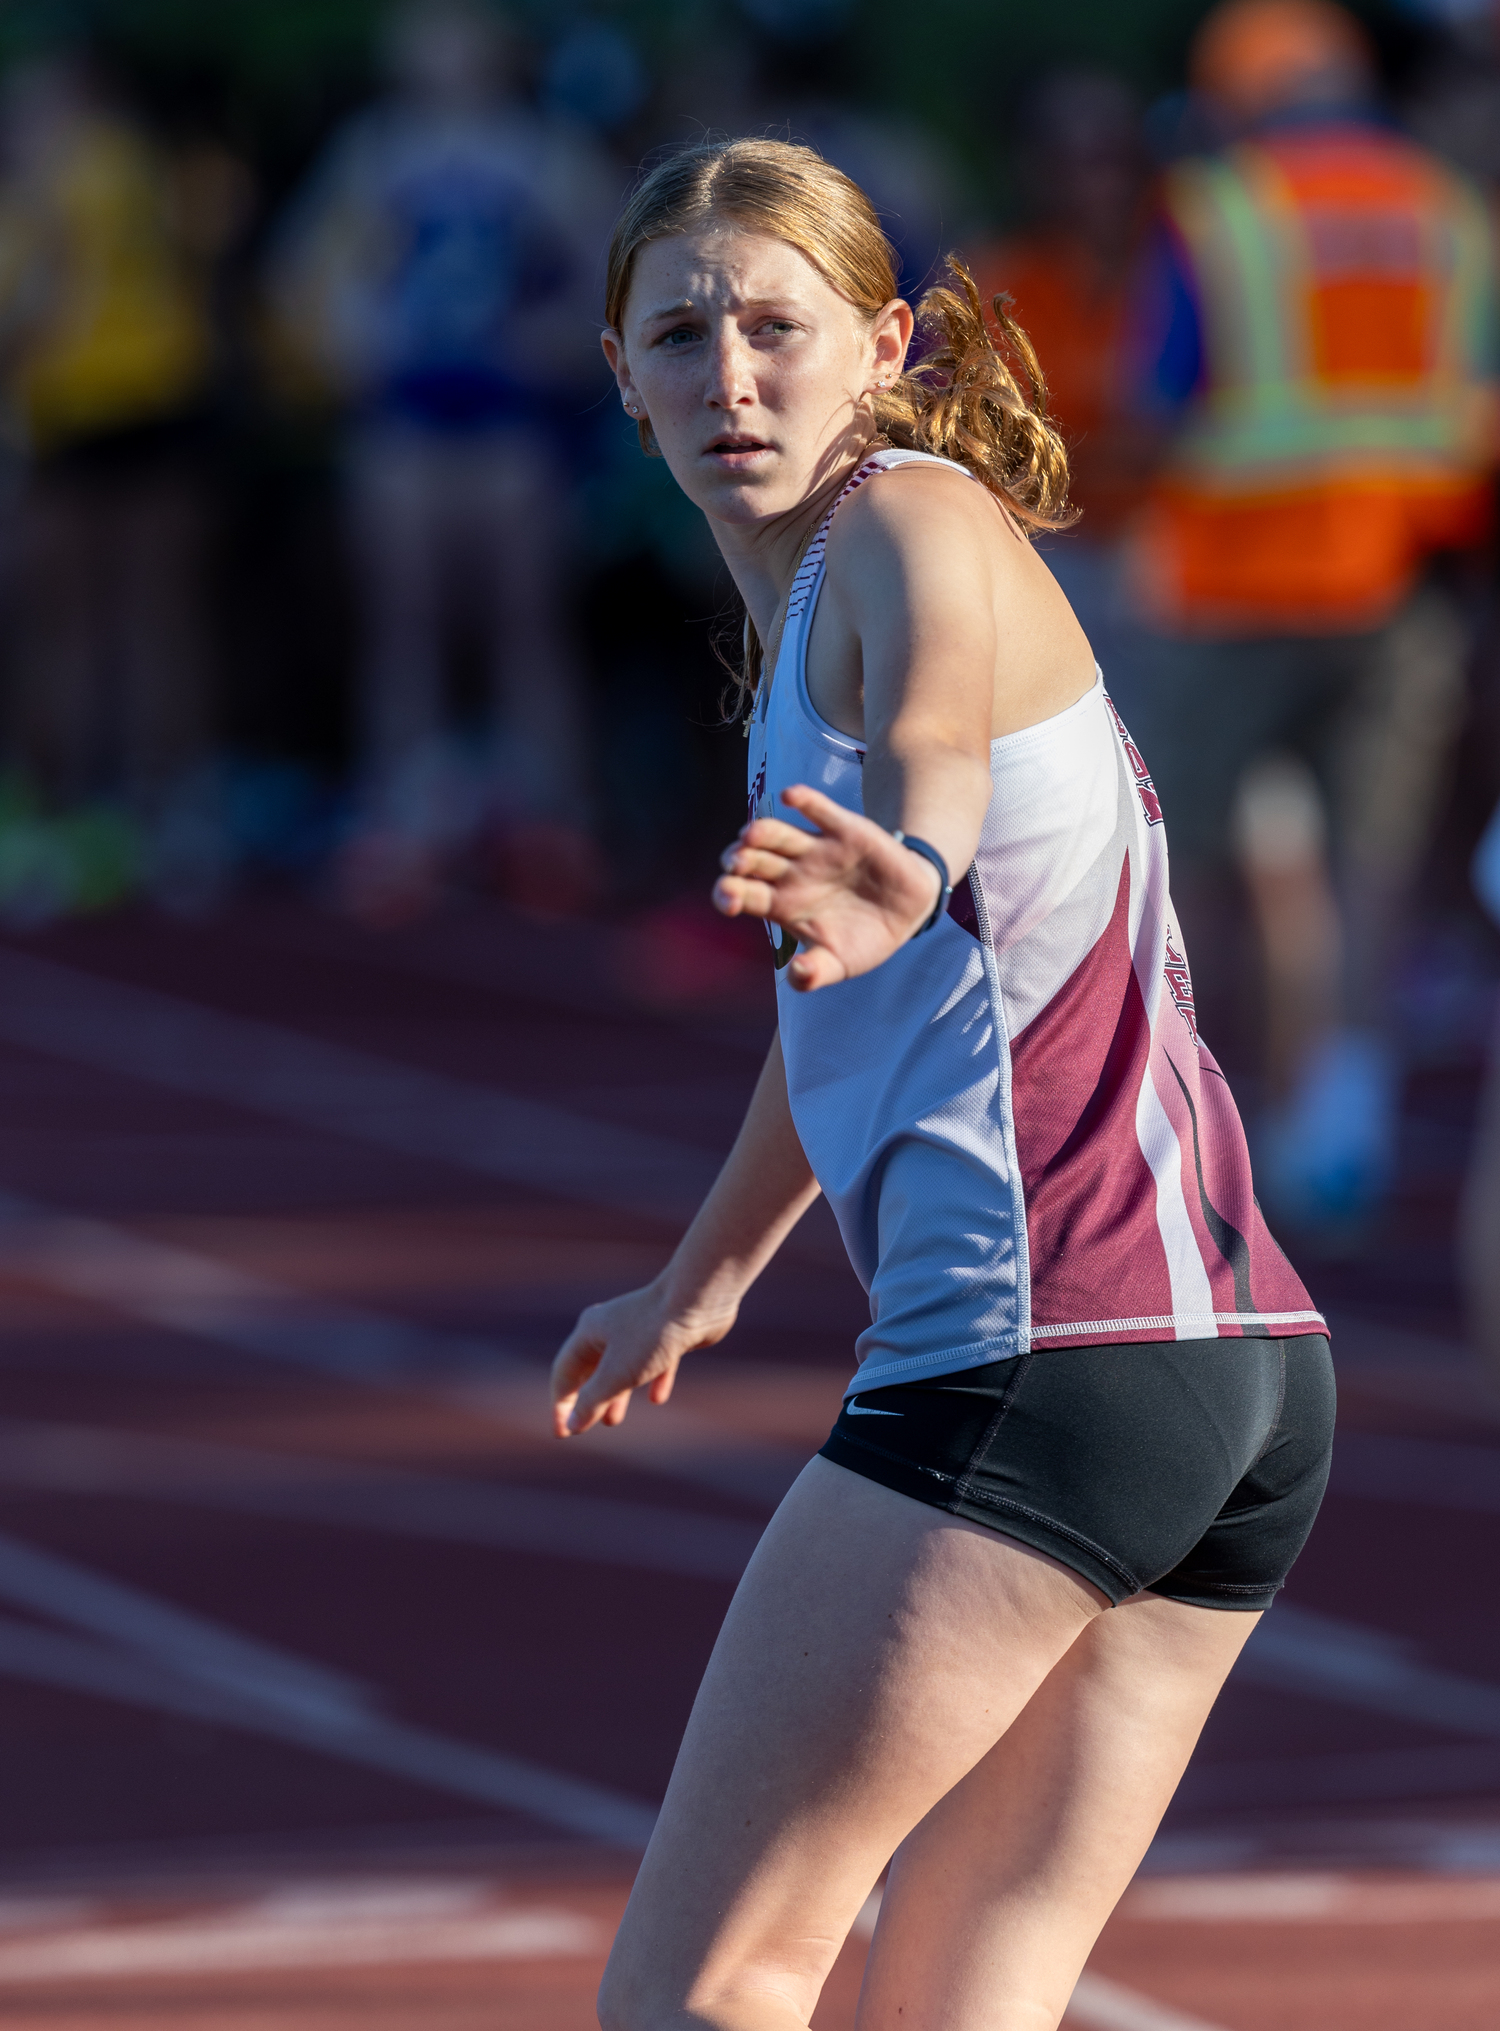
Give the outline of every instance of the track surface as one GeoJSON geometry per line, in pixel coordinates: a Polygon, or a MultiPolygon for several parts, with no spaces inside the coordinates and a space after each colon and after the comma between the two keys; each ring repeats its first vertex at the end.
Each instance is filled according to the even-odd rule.
{"type": "MultiPolygon", "coordinates": [[[[770,1030],[763,957],[687,920],[630,935],[535,925],[478,907],[402,934],[364,935],[301,906],[257,904],[205,930],[121,919],[0,945],[0,2021],[10,2026],[555,2031],[592,2024],[592,1989],[709,1645],[756,1532],[833,1417],[864,1301],[818,1208],[767,1276],[726,1349],[692,1363],[673,1405],[581,1447],[545,1437],[543,1367],[581,1303],[649,1277],[732,1133],[770,1030]],[[647,1007],[653,940],[666,939],[685,1007],[647,1007]]],[[[1459,1347],[1445,1257],[1473,1079],[1457,1072],[1421,1082],[1410,1104],[1406,1198],[1365,1260],[1305,1266],[1335,1321],[1345,1429],[1333,1491],[1313,1543],[1226,1693],[1144,1873],[1101,1941],[1068,2022],[1125,2031],[1490,2031],[1500,2015],[1500,1626],[1475,1600],[1500,1544],[1500,1428],[1459,1347]]],[[[819,2026],[850,2025],[864,1945],[855,1933],[823,1997],[819,2026]]]]}

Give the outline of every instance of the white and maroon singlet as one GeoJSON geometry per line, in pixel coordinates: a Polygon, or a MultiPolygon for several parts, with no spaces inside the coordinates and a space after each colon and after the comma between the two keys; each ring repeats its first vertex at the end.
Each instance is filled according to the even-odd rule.
{"type": "MultiPolygon", "coordinates": [[[[1244,1130],[1223,1075],[1197,1035],[1188,965],[1170,903],[1165,826],[1148,771],[1099,680],[1082,699],[1050,720],[991,742],[992,796],[973,865],[957,886],[949,914],[866,975],[801,995],[786,984],[789,939],[777,945],[779,1014],[791,1112],[805,1151],[872,1305],[850,1391],[941,1375],[1039,1348],[1096,1342],[1306,1334],[1328,1330],[1255,1205],[1244,1130]]],[[[793,585],[776,669],[761,686],[750,731],[750,810],[808,823],[778,803],[780,790],[801,782],[860,812],[863,744],[820,719],[806,693],[806,649],[824,576],[827,529],[840,502],[874,476],[916,459],[968,473],[928,454],[882,449],[856,470],[809,547],[793,585]]]]}

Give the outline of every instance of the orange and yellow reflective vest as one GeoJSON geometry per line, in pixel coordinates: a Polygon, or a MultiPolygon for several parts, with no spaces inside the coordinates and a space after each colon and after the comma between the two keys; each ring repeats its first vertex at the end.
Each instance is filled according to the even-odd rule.
{"type": "Polygon", "coordinates": [[[1165,178],[1165,212],[1192,264],[1202,329],[1203,381],[1140,520],[1135,561],[1145,608],[1167,626],[1207,634],[1350,631],[1380,623],[1407,594],[1431,550],[1481,541],[1488,525],[1497,448],[1495,267],[1490,222],[1480,198],[1432,157],[1390,132],[1353,125],[1291,131],[1174,167],[1165,178]]]}

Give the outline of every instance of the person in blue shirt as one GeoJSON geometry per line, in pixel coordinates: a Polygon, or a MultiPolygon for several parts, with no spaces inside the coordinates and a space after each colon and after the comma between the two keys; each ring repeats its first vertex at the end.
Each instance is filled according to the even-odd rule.
{"type": "Polygon", "coordinates": [[[493,17],[456,3],[413,8],[396,18],[389,43],[396,89],[337,132],[284,225],[273,256],[271,289],[281,323],[347,409],[347,521],[361,599],[364,640],[357,713],[362,819],[343,859],[343,896],[356,911],[379,918],[419,908],[454,858],[488,836],[521,898],[564,905],[588,888],[590,806],[580,672],[563,605],[562,513],[568,484],[560,432],[585,400],[594,334],[587,299],[612,181],[594,143],[576,122],[530,110],[506,84],[506,45],[493,17]],[[465,729],[449,701],[445,646],[459,623],[480,643],[487,692],[480,725],[465,729]]]}

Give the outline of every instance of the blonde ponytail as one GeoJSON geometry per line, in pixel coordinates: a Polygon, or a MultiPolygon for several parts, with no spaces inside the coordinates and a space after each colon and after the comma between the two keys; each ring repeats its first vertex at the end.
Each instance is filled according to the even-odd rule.
{"type": "Polygon", "coordinates": [[[1031,341],[1010,314],[1009,299],[998,295],[992,302],[993,330],[986,320],[977,287],[962,259],[950,253],[945,263],[952,286],[929,288],[918,307],[918,330],[932,345],[892,388],[876,398],[876,421],[882,436],[896,447],[926,451],[964,465],[994,493],[1028,531],[1047,531],[1071,526],[1079,513],[1068,502],[1068,457],[1065,442],[1048,415],[1046,380],[1031,341]],[[1007,353],[1019,363],[1025,386],[1009,363],[1007,353]]]}

